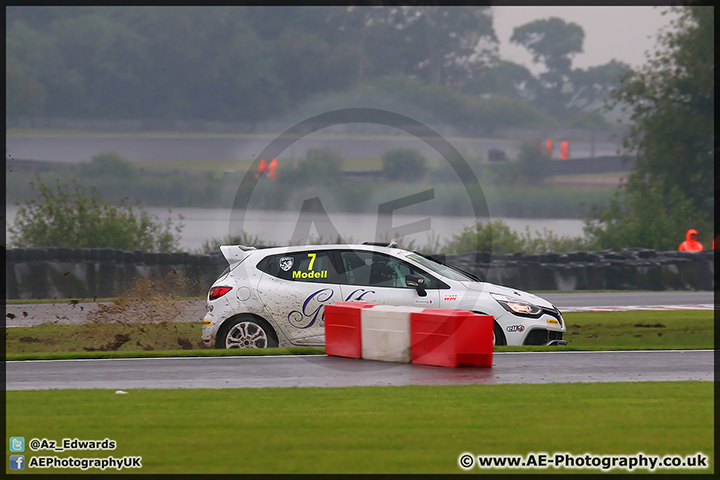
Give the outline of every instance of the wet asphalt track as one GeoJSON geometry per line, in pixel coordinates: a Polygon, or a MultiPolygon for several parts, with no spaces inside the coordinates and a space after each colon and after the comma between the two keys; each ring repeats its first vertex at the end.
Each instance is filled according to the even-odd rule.
{"type": "MultiPolygon", "coordinates": [[[[710,305],[714,304],[714,292],[706,291],[690,292],[675,291],[671,292],[583,292],[561,293],[544,293],[538,294],[555,305],[563,312],[601,308],[613,308],[622,309],[635,307],[670,306],[674,309],[680,309],[684,306],[710,305]]],[[[87,322],[89,314],[98,310],[100,304],[89,302],[74,305],[65,301],[60,303],[40,304],[10,304],[5,306],[6,314],[5,323],[7,327],[22,327],[33,326],[48,322],[63,324],[78,324],[87,322]]],[[[206,311],[205,300],[178,301],[178,316],[172,321],[201,321],[206,311]]]]}
{"type": "Polygon", "coordinates": [[[324,356],[224,357],[35,361],[6,362],[6,390],[71,389],[105,389],[122,390],[168,388],[233,388],[445,385],[598,382],[681,381],[689,380],[714,381],[714,352],[710,350],[679,351],[567,352],[495,353],[492,368],[468,367],[452,368],[392,363],[324,356]]]}
{"type": "MultiPolygon", "coordinates": [[[[322,356],[240,357],[201,357],[146,359],[78,360],[6,362],[6,390],[58,389],[109,389],[122,390],[142,388],[255,388],[278,387],[335,387],[385,385],[424,385],[650,381],[714,380],[714,351],[626,351],[622,352],[562,352],[494,353],[493,368],[450,368],[390,363],[322,356]]],[[[714,304],[713,292],[643,292],[587,293],[541,294],[562,309],[653,305],[714,304]]],[[[21,325],[31,319],[18,316],[17,322],[21,325]]],[[[69,315],[75,323],[83,321],[73,315],[69,315]]],[[[37,316],[47,321],[39,309],[37,316]]]]}

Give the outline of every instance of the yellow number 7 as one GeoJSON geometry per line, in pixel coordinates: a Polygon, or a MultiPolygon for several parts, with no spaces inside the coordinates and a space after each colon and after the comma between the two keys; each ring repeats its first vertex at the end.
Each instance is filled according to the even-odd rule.
{"type": "Polygon", "coordinates": [[[308,270],[311,271],[313,268],[314,262],[316,258],[316,254],[314,253],[309,253],[308,256],[312,258],[312,259],[309,264],[308,270]]]}

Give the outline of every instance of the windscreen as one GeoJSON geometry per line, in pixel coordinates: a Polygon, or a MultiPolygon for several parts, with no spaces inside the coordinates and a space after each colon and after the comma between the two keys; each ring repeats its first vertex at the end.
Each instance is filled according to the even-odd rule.
{"type": "Polygon", "coordinates": [[[478,281],[477,279],[463,273],[448,266],[431,259],[425,257],[414,253],[406,256],[407,259],[411,260],[432,271],[449,279],[459,281],[478,281]]]}

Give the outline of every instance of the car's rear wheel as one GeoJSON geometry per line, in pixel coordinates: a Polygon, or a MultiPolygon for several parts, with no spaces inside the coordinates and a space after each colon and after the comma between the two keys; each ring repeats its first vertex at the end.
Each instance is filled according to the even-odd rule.
{"type": "Polygon", "coordinates": [[[495,320],[493,332],[494,336],[494,345],[499,346],[503,346],[507,344],[507,342],[501,326],[495,320]]]}
{"type": "Polygon", "coordinates": [[[275,333],[268,323],[261,319],[247,315],[243,315],[227,321],[219,330],[216,340],[216,348],[224,349],[239,348],[272,348],[278,346],[277,338],[275,333]]]}

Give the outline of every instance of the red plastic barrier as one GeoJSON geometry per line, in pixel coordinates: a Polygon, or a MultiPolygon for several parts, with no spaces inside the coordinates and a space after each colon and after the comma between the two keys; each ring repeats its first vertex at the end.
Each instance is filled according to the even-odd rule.
{"type": "Polygon", "coordinates": [[[339,302],[334,304],[325,306],[325,350],[327,355],[339,356],[353,358],[362,358],[361,324],[361,312],[362,308],[370,308],[376,305],[371,303],[361,302],[339,302]]]}
{"type": "Polygon", "coordinates": [[[461,366],[472,366],[491,367],[493,350],[493,316],[479,315],[463,310],[433,309],[426,309],[422,312],[411,314],[411,343],[412,363],[417,364],[454,367],[461,366]]]}

